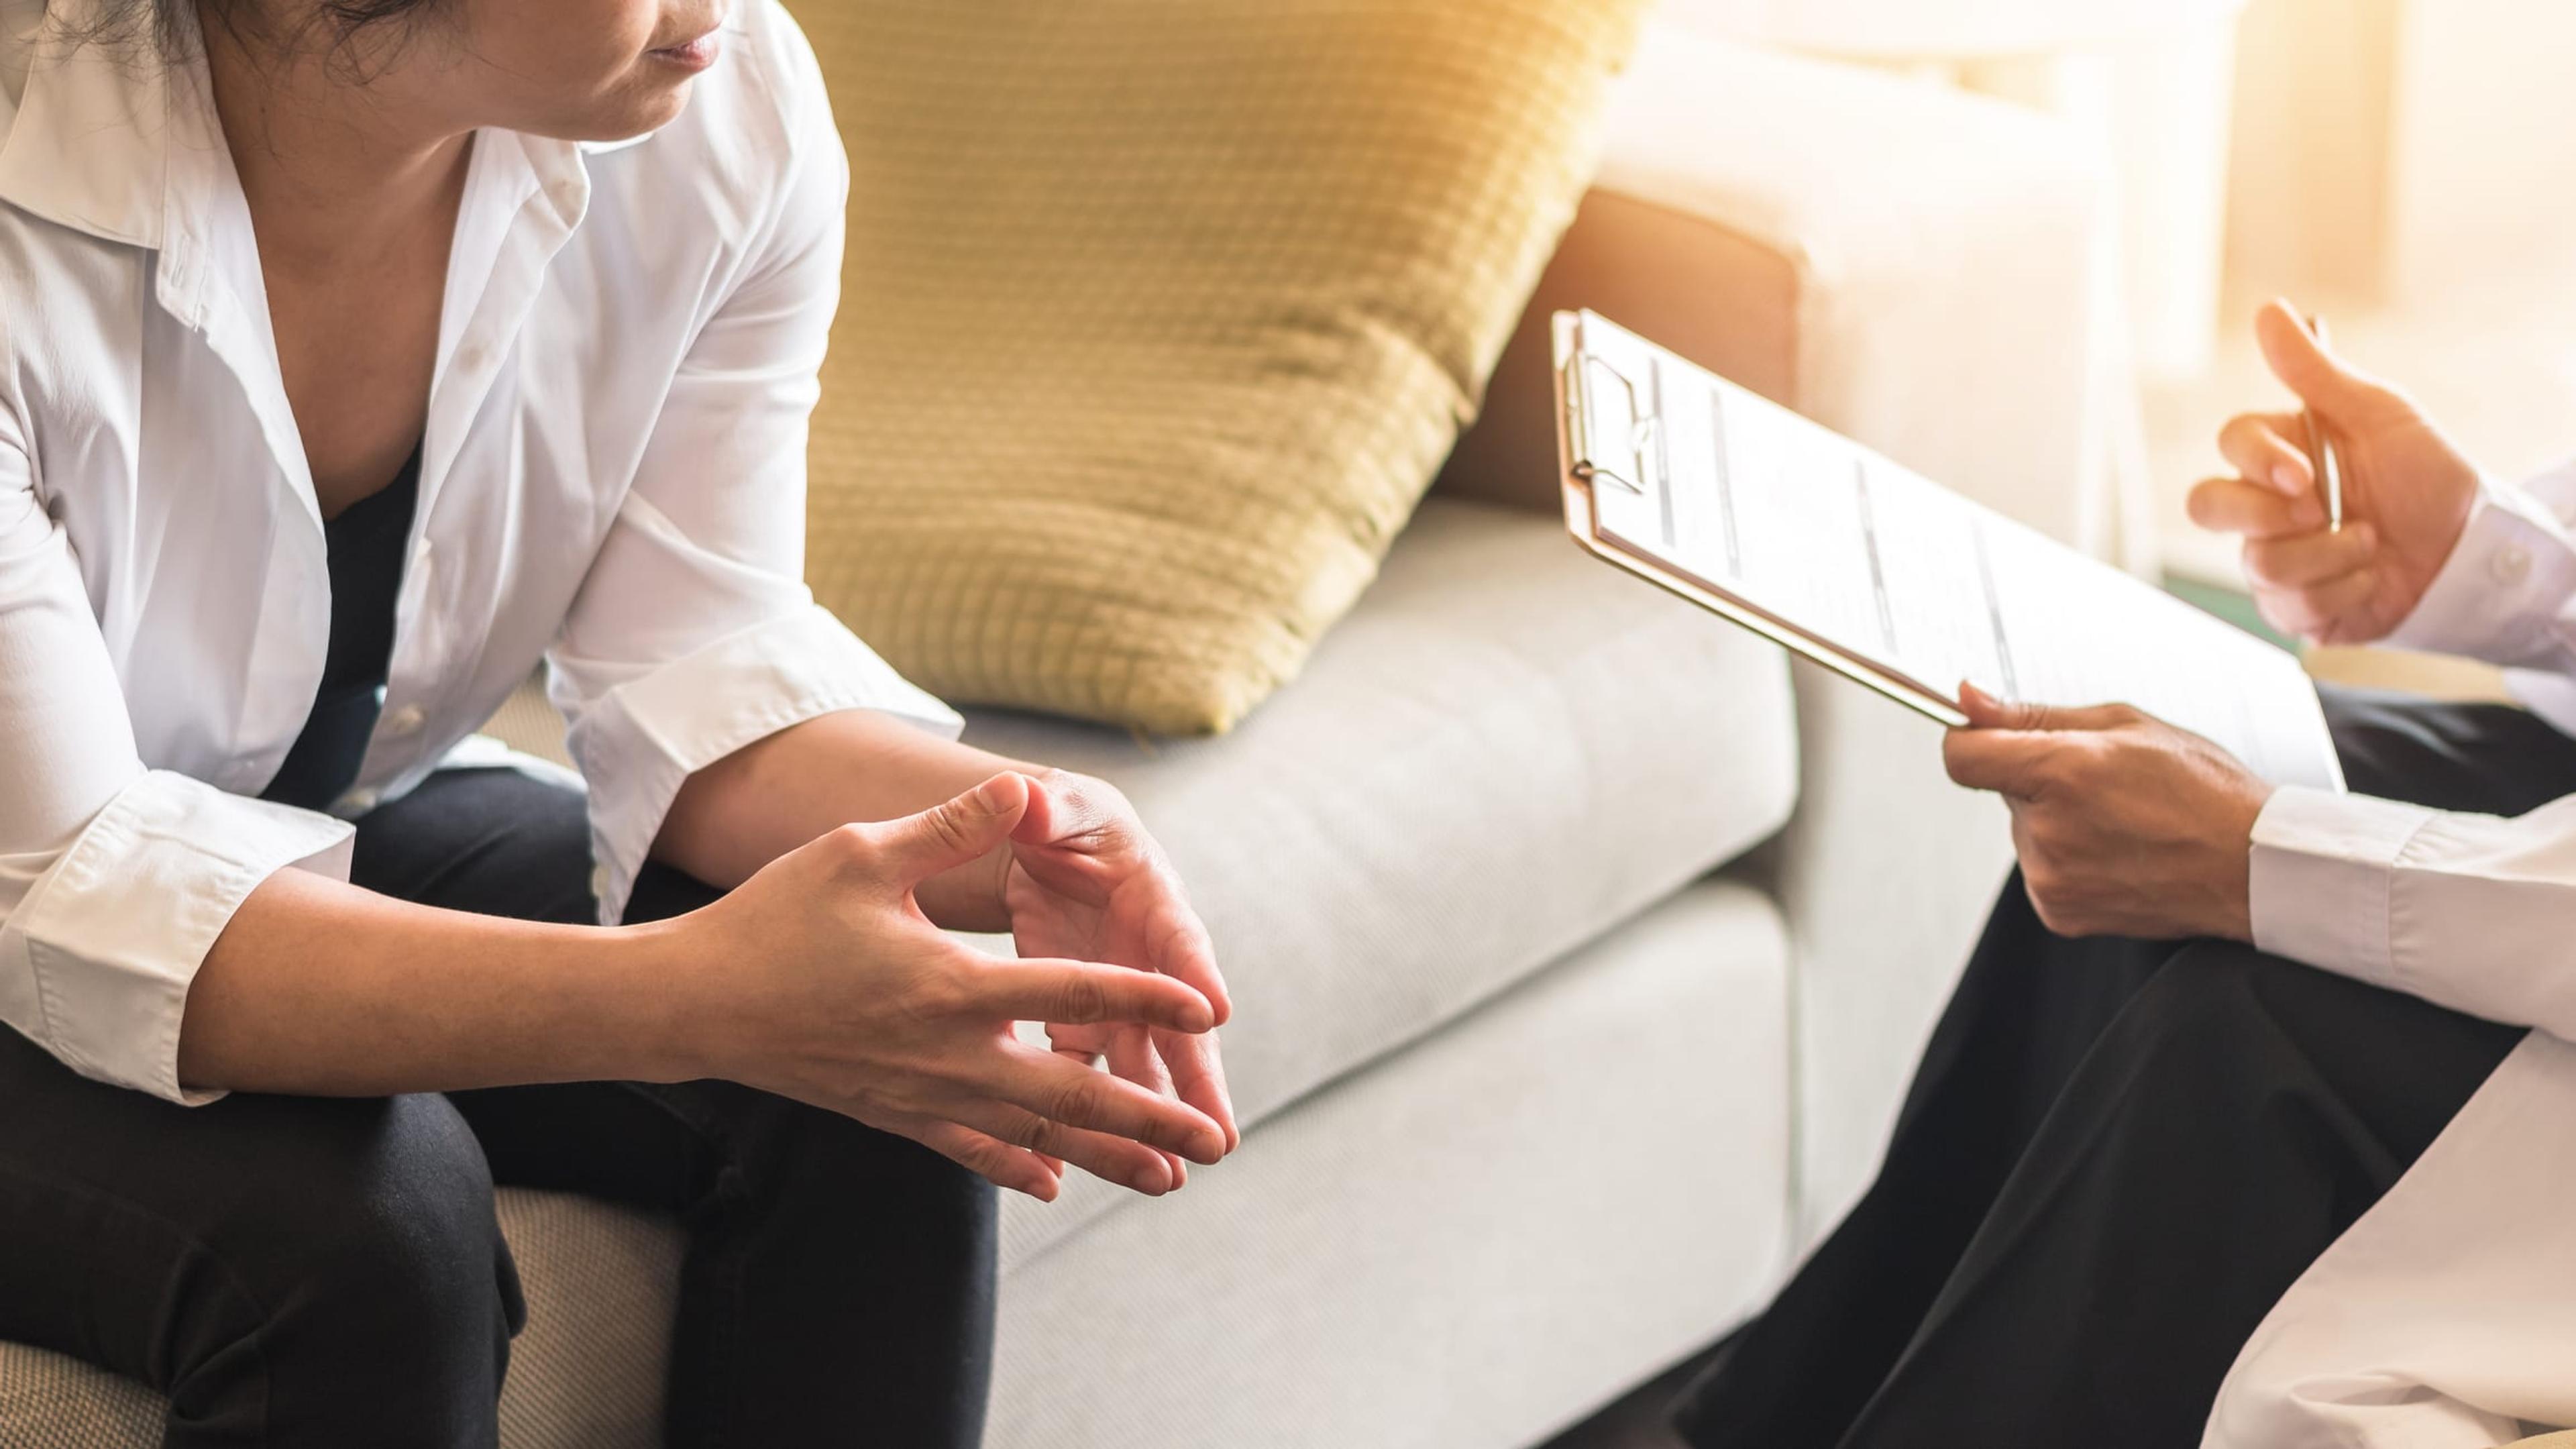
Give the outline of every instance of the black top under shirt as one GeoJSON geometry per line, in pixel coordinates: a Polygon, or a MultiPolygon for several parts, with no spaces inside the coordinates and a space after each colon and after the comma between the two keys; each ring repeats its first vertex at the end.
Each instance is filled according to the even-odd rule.
{"type": "Polygon", "coordinates": [[[261,798],[309,809],[325,809],[342,796],[357,779],[378,718],[395,635],[396,609],[416,505],[421,453],[417,445],[390,483],[325,522],[331,617],[324,669],[307,721],[261,798]]]}

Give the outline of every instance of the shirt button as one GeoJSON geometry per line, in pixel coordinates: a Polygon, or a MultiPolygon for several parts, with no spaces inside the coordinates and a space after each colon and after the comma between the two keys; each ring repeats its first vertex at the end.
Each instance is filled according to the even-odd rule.
{"type": "Polygon", "coordinates": [[[2491,561],[2491,573],[2497,582],[2509,586],[2521,583],[2529,573],[2532,560],[2528,550],[2518,545],[2505,547],[2491,561]]]}
{"type": "Polygon", "coordinates": [[[388,736],[397,737],[407,736],[417,731],[424,723],[425,713],[419,706],[407,704],[388,712],[383,718],[383,730],[388,736]]]}
{"type": "Polygon", "coordinates": [[[362,813],[372,810],[382,798],[379,791],[367,788],[358,788],[346,792],[337,803],[339,808],[351,813],[362,813]]]}
{"type": "Polygon", "coordinates": [[[604,899],[609,891],[610,875],[607,866],[599,865],[594,867],[590,877],[590,886],[595,901],[604,899]]]}

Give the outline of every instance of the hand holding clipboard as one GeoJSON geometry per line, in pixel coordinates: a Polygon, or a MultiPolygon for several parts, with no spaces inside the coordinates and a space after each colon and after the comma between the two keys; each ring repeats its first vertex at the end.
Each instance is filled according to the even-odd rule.
{"type": "Polygon", "coordinates": [[[1968,679],[2009,705],[2084,706],[2119,699],[2219,744],[2266,780],[2341,789],[2341,773],[2312,688],[2293,657],[2142,582],[1991,511],[1588,312],[1556,318],[1561,467],[1567,527],[1588,551],[1950,726],[1969,724],[1956,684],[1968,679]]]}

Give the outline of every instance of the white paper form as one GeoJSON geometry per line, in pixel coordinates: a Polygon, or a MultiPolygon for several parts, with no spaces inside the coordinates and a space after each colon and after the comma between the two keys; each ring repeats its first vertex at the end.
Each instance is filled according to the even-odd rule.
{"type": "Polygon", "coordinates": [[[1593,484],[1594,530],[1603,541],[1749,609],[1789,632],[1936,700],[1952,701],[1962,679],[2007,699],[2066,705],[2124,702],[2213,740],[2271,782],[2343,789],[2341,771],[2312,686],[2293,656],[1587,314],[1581,340],[1616,376],[1595,371],[1585,386],[1591,443],[1634,488],[1609,478],[1593,484]]]}

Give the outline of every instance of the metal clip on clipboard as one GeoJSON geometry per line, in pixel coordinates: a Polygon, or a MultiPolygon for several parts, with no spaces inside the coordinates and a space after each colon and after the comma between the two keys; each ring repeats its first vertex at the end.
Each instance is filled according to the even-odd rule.
{"type": "Polygon", "coordinates": [[[1642,411],[1636,384],[1600,356],[1579,348],[1566,362],[1565,387],[1569,425],[1574,445],[1573,472],[1586,482],[1607,481],[1638,495],[1648,494],[1650,488],[1660,446],[1661,417],[1642,411]],[[1596,396],[1605,403],[1611,395],[1608,388],[1596,386],[1603,377],[1616,387],[1624,408],[1625,425],[1614,431],[1623,438],[1624,458],[1616,468],[1604,461],[1593,424],[1596,396]]]}
{"type": "Polygon", "coordinates": [[[1661,401],[1664,362],[1653,358],[1649,345],[1589,312],[1555,315],[1556,377],[1562,411],[1559,464],[1567,484],[1564,500],[1568,530],[1587,552],[1949,726],[1967,723],[1955,703],[1938,692],[1867,663],[1856,655],[1768,614],[1710,582],[1614,540],[1601,529],[1599,499],[1606,484],[1637,498],[1657,498],[1677,481],[1666,450],[1668,439],[1660,413],[1644,412],[1645,392],[1616,366],[1586,345],[1585,330],[1596,325],[1615,337],[1628,337],[1656,371],[1655,402],[1661,401]]]}

